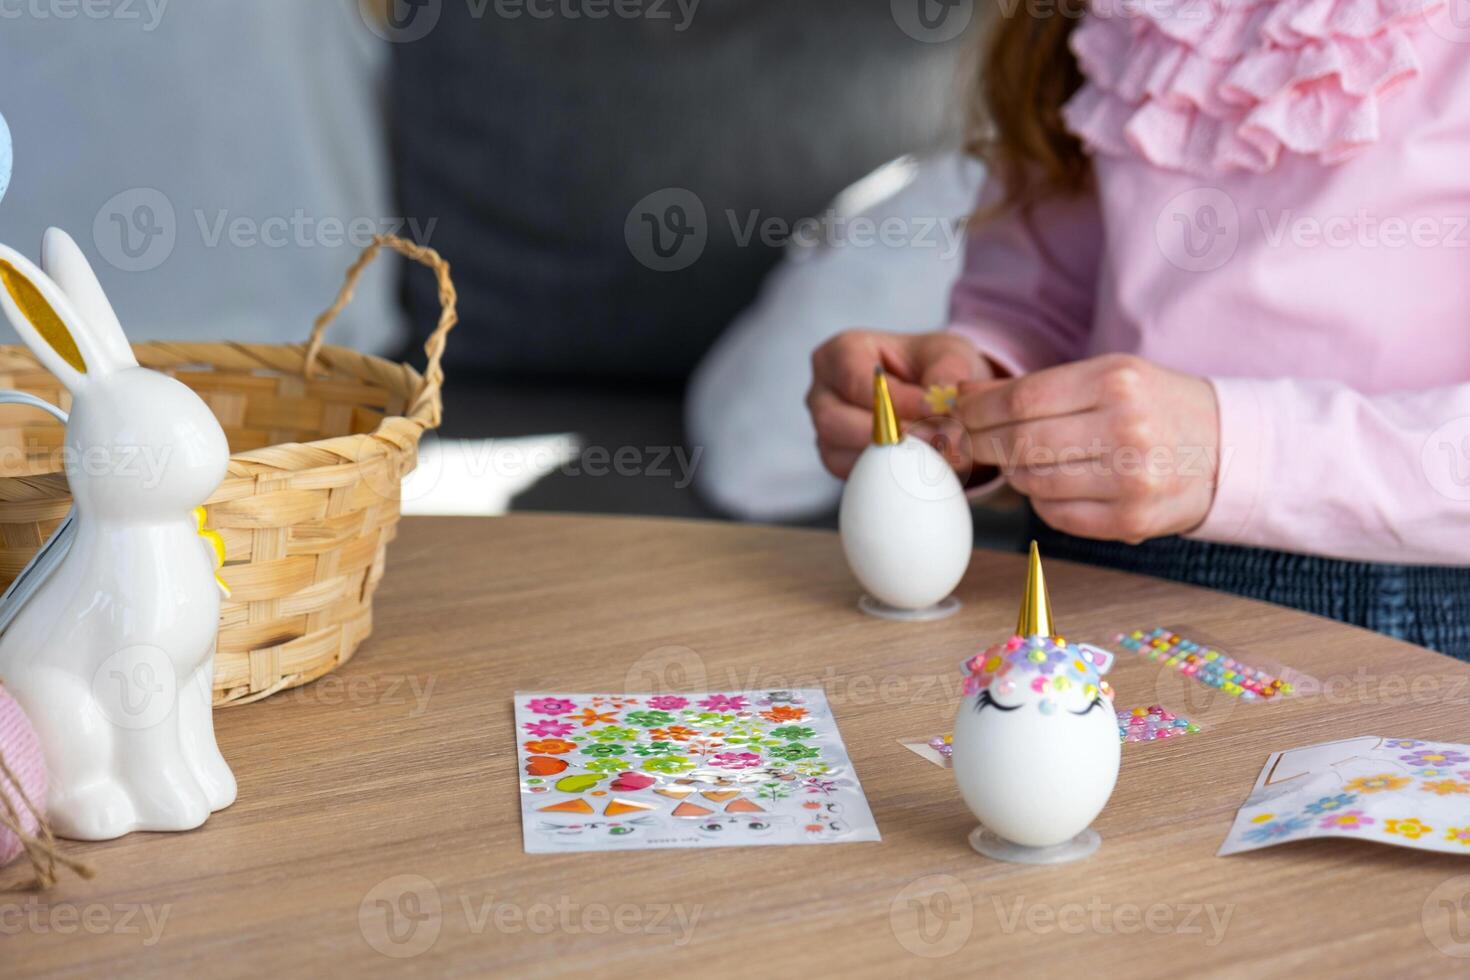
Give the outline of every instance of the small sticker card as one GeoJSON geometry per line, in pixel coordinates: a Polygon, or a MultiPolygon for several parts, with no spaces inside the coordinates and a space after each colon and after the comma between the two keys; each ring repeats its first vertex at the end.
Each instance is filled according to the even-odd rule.
{"type": "Polygon", "coordinates": [[[524,850],[529,853],[879,841],[879,832],[821,689],[764,692],[640,695],[516,693],[514,700],[520,774],[524,850]]]}
{"type": "Polygon", "coordinates": [[[946,734],[932,737],[926,741],[908,740],[901,740],[900,744],[927,761],[942,768],[951,768],[952,744],[952,734],[946,734]]]}
{"type": "Polygon", "coordinates": [[[1366,736],[1319,744],[1271,754],[1246,804],[1241,808],[1218,855],[1222,856],[1297,840],[1319,837],[1347,837],[1406,847],[1470,855],[1470,745],[1414,739],[1366,736]]]}

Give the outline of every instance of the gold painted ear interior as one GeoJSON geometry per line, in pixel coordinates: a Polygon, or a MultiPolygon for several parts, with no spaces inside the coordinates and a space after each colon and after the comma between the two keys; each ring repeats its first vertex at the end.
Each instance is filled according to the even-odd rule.
{"type": "Polygon", "coordinates": [[[87,374],[86,363],[74,339],[63,321],[34,284],[8,261],[0,260],[0,277],[7,292],[31,325],[45,341],[68,365],[81,374],[87,374]]]}

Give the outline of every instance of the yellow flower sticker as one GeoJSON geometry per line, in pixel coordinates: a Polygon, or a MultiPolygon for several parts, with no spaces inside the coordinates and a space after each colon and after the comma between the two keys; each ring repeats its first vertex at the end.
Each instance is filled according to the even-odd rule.
{"type": "Polygon", "coordinates": [[[1386,819],[1384,828],[1387,833],[1401,835],[1411,840],[1416,840],[1428,833],[1432,832],[1434,828],[1423,823],[1417,818],[1410,818],[1406,819],[1386,819]]]}
{"type": "Polygon", "coordinates": [[[958,388],[954,385],[945,385],[933,384],[924,397],[930,408],[935,414],[944,415],[954,410],[957,404],[958,388]]]}
{"type": "Polygon", "coordinates": [[[1470,784],[1450,779],[1436,781],[1426,781],[1421,784],[1421,790],[1443,796],[1455,794],[1464,794],[1470,791],[1470,784]]]}
{"type": "Polygon", "coordinates": [[[1401,777],[1390,774],[1382,774],[1374,776],[1362,777],[1349,781],[1345,788],[1350,792],[1372,793],[1399,790],[1410,784],[1411,780],[1406,777],[1401,777]]]}

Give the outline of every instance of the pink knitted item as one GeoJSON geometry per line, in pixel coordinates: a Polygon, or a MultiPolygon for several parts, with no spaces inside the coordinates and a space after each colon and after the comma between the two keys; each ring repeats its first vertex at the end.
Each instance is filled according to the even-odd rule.
{"type": "MultiPolygon", "coordinates": [[[[0,754],[30,800],[39,808],[43,807],[47,792],[47,775],[39,742],[26,714],[0,685],[0,754]]],[[[23,831],[33,836],[38,830],[36,818],[21,801],[12,784],[0,774],[0,791],[21,815],[23,831]]],[[[22,846],[15,834],[0,825],[0,867],[8,864],[22,853],[22,846]]],[[[0,803],[0,812],[4,812],[4,805],[0,803]]]]}
{"type": "Polygon", "coordinates": [[[1088,80],[1063,110],[1069,127],[1095,154],[1140,156],[1156,166],[1200,175],[1271,171],[1283,153],[1307,154],[1331,165],[1378,141],[1380,108],[1391,92],[1421,73],[1413,37],[1445,0],[1092,0],[1090,13],[1072,36],[1071,46],[1088,80]]]}

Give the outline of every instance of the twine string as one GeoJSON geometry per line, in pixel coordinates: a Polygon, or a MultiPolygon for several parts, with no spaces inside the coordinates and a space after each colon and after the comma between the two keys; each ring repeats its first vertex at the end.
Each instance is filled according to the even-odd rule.
{"type": "Polygon", "coordinates": [[[0,750],[0,775],[10,786],[20,803],[37,823],[37,835],[28,834],[23,827],[23,817],[11,795],[0,784],[0,804],[4,804],[0,816],[0,825],[18,838],[35,874],[33,886],[36,890],[46,890],[57,883],[57,866],[60,865],[85,879],[92,879],[96,871],[86,864],[67,857],[58,851],[55,837],[45,816],[30,799],[19,779],[8,765],[3,750],[0,750]]]}

